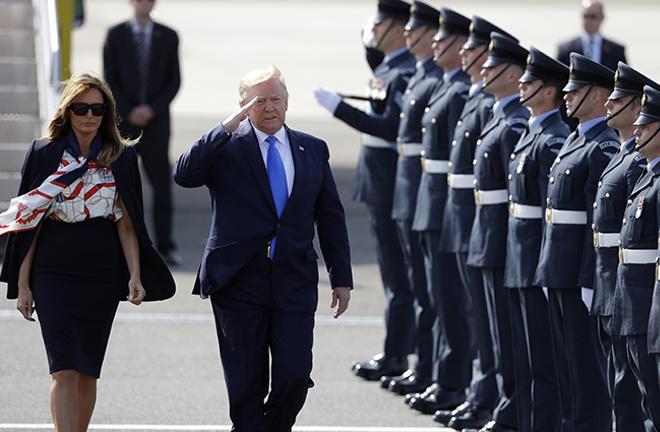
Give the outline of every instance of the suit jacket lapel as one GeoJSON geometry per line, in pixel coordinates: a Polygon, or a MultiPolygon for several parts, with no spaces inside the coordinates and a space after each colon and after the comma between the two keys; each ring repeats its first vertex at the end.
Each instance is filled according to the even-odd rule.
{"type": "Polygon", "coordinates": [[[237,145],[243,153],[250,168],[271,210],[276,214],[276,209],[272,195],[266,169],[256,136],[249,121],[245,121],[239,129],[237,134],[236,141],[237,145]]]}
{"type": "Polygon", "coordinates": [[[602,179],[605,175],[613,170],[620,165],[623,161],[628,152],[624,149],[625,150],[620,150],[613,158],[607,166],[602,173],[600,178],[602,179]]]}
{"type": "Polygon", "coordinates": [[[655,175],[652,173],[647,171],[639,180],[636,184],[631,194],[631,196],[633,196],[637,194],[641,191],[645,189],[650,186],[655,175]]]}
{"type": "Polygon", "coordinates": [[[558,157],[563,157],[586,145],[586,138],[583,134],[576,139],[575,138],[576,135],[574,131],[568,138],[565,144],[560,151],[558,157]]]}
{"type": "Polygon", "coordinates": [[[293,205],[294,201],[299,197],[303,182],[304,182],[307,176],[306,170],[308,164],[304,163],[305,157],[305,151],[304,142],[296,133],[285,126],[288,138],[294,165],[295,174],[294,175],[294,181],[291,193],[283,210],[280,218],[283,218],[288,212],[293,205]]]}

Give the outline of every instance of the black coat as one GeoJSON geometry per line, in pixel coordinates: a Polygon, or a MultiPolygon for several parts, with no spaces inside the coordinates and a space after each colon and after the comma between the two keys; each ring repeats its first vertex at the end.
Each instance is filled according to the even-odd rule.
{"type": "MultiPolygon", "coordinates": [[[[141,190],[141,182],[138,167],[136,150],[132,147],[126,147],[120,156],[111,166],[119,194],[130,217],[139,242],[141,279],[146,292],[145,301],[166,300],[175,294],[175,282],[170,272],[152,245],[144,223],[141,190]]],[[[34,141],[28,151],[22,170],[22,176],[18,195],[24,194],[38,187],[57,169],[65,150],[66,138],[60,138],[53,141],[41,140],[34,141]]],[[[0,276],[0,281],[8,283],[7,298],[16,299],[18,292],[18,277],[20,267],[34,239],[35,230],[8,234],[4,260],[0,276]]],[[[121,299],[125,300],[128,293],[128,271],[125,267],[126,282],[125,291],[121,299]]]]}
{"type": "MultiPolygon", "coordinates": [[[[601,64],[613,70],[617,69],[618,60],[626,63],[625,48],[624,46],[603,37],[601,51],[601,64]]],[[[570,62],[570,54],[572,51],[583,55],[582,42],[580,36],[559,45],[557,59],[568,66],[570,62]]]]}

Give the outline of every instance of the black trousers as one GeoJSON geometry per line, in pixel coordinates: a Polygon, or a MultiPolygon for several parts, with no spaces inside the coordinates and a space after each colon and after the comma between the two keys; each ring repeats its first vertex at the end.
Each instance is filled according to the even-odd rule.
{"type": "Polygon", "coordinates": [[[274,304],[270,279],[270,261],[263,255],[254,259],[225,288],[211,296],[220,352],[229,399],[230,415],[233,425],[232,431],[243,432],[290,432],[297,415],[304,405],[308,389],[314,385],[311,379],[314,312],[285,312],[274,304]]]}
{"type": "Polygon", "coordinates": [[[553,360],[552,345],[547,342],[551,340],[547,300],[541,288],[536,287],[510,289],[511,324],[514,349],[514,363],[516,375],[518,420],[518,430],[534,432],[560,432],[560,422],[559,391],[553,360]]]}
{"type": "Polygon", "coordinates": [[[421,248],[419,232],[412,231],[412,220],[396,220],[397,230],[405,262],[409,285],[412,289],[416,303],[415,335],[417,360],[414,370],[418,377],[432,379],[433,352],[433,324],[435,320],[435,314],[430,302],[426,281],[424,258],[421,248]]]}
{"type": "Polygon", "coordinates": [[[625,340],[629,367],[630,367],[637,380],[638,387],[642,397],[642,410],[644,414],[644,430],[647,432],[660,432],[660,381],[656,363],[653,355],[648,354],[647,334],[636,336],[625,336],[625,340]]]}
{"type": "Polygon", "coordinates": [[[141,138],[136,147],[141,157],[143,167],[152,188],[153,196],[153,220],[155,231],[156,245],[159,252],[166,252],[175,247],[172,237],[172,171],[169,159],[169,133],[162,132],[159,125],[149,125],[143,130],[141,138]]]}
{"type": "Polygon", "coordinates": [[[503,286],[504,268],[481,268],[485,291],[495,364],[495,368],[498,376],[499,399],[493,413],[493,419],[499,425],[512,429],[517,430],[517,404],[515,375],[513,354],[514,350],[521,347],[514,347],[511,328],[511,314],[509,304],[509,289],[503,286]]]}
{"type": "Polygon", "coordinates": [[[367,209],[370,225],[371,234],[373,239],[381,277],[386,297],[385,322],[386,332],[384,344],[384,355],[389,358],[403,358],[414,352],[414,335],[415,321],[414,296],[407,279],[406,266],[398,236],[396,224],[391,218],[391,206],[374,206],[368,205],[367,209]]]}
{"type": "Polygon", "coordinates": [[[454,255],[440,252],[439,248],[440,232],[421,232],[421,242],[426,272],[426,280],[430,301],[435,317],[433,328],[433,368],[432,375],[433,381],[442,387],[451,390],[465,389],[469,386],[472,373],[472,357],[467,310],[467,295],[462,284],[454,255]]]}
{"type": "Polygon", "coordinates": [[[600,341],[606,360],[607,378],[610,397],[613,404],[615,424],[617,430],[644,431],[641,395],[637,386],[637,381],[628,363],[626,343],[625,338],[611,334],[610,328],[611,316],[597,316],[600,341]]]}
{"type": "Polygon", "coordinates": [[[472,314],[471,318],[473,322],[470,326],[473,333],[470,338],[476,347],[476,354],[478,361],[478,367],[472,379],[468,396],[468,400],[475,405],[492,410],[498,401],[498,391],[493,350],[493,343],[491,333],[481,270],[467,265],[467,253],[460,252],[455,254],[457,265],[463,285],[470,299],[472,314]]]}
{"type": "Polygon", "coordinates": [[[607,388],[602,351],[598,345],[596,321],[589,313],[581,298],[580,288],[576,287],[569,289],[548,289],[548,300],[553,349],[560,391],[560,405],[562,413],[562,432],[610,431],[612,426],[611,415],[611,404],[607,388]]]}

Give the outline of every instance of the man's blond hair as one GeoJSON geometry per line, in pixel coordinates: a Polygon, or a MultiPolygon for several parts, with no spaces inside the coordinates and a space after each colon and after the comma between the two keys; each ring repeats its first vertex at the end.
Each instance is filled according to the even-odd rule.
{"type": "Polygon", "coordinates": [[[239,95],[241,103],[247,102],[246,100],[247,94],[250,88],[261,83],[272,80],[277,80],[281,85],[285,95],[288,99],[288,92],[284,78],[280,70],[275,65],[271,65],[266,68],[253,70],[247,73],[241,80],[239,84],[239,95]]]}

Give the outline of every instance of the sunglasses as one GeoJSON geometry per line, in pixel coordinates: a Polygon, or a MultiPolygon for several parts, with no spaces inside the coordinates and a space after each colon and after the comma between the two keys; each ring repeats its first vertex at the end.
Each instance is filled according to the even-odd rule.
{"type": "Polygon", "coordinates": [[[583,14],[583,18],[589,20],[596,20],[600,18],[600,15],[594,14],[583,14]]]}
{"type": "Polygon", "coordinates": [[[87,114],[90,108],[93,116],[103,116],[106,111],[106,105],[103,103],[96,103],[92,104],[82,103],[73,103],[69,105],[69,109],[77,116],[83,116],[87,114]]]}

